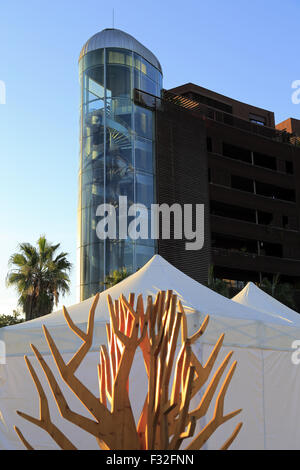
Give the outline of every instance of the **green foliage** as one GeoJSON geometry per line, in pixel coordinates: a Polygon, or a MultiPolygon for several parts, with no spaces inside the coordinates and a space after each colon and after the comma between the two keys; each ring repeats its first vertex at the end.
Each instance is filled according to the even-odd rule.
{"type": "Polygon", "coordinates": [[[22,318],[20,312],[15,310],[13,311],[13,315],[0,315],[0,328],[17,324],[24,322],[24,318],[22,318]]]}
{"type": "Polygon", "coordinates": [[[52,245],[46,240],[45,236],[41,236],[37,242],[37,248],[28,243],[23,243],[19,245],[19,252],[12,255],[9,261],[10,270],[7,276],[7,285],[15,287],[19,295],[18,303],[25,314],[26,321],[35,318],[46,315],[52,312],[54,305],[58,305],[60,293],[63,295],[69,292],[69,286],[70,280],[68,275],[71,269],[71,264],[67,259],[67,253],[62,252],[57,254],[60,244],[52,245]]]}
{"type": "Polygon", "coordinates": [[[223,280],[214,277],[214,266],[210,264],[209,270],[207,287],[208,287],[214,291],[224,296],[229,298],[230,296],[230,292],[228,284],[223,280]]]}
{"type": "Polygon", "coordinates": [[[300,137],[299,136],[295,136],[297,137],[294,137],[294,142],[295,146],[300,147],[300,137]]]}
{"type": "Polygon", "coordinates": [[[118,270],[114,270],[113,272],[106,276],[104,283],[106,287],[107,288],[108,288],[112,287],[120,282],[132,274],[124,267],[118,270]]]}
{"type": "Polygon", "coordinates": [[[265,277],[259,285],[259,287],[263,290],[270,295],[282,303],[295,310],[296,306],[294,296],[294,290],[292,285],[288,283],[279,283],[280,273],[274,275],[272,281],[266,278],[265,277]]]}

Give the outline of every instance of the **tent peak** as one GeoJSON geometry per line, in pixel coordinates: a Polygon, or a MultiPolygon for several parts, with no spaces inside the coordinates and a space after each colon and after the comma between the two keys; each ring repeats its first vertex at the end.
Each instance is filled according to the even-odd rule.
{"type": "Polygon", "coordinates": [[[232,298],[232,300],[242,305],[252,308],[256,309],[258,311],[271,314],[271,315],[281,319],[286,319],[289,321],[294,322],[295,325],[299,325],[300,319],[299,313],[293,310],[289,307],[278,300],[263,290],[258,286],[252,282],[249,282],[237,295],[232,298]]]}
{"type": "Polygon", "coordinates": [[[162,255],[156,254],[143,266],[145,267],[151,265],[151,264],[161,262],[167,264],[171,264],[166,260],[161,256],[162,255]]]}

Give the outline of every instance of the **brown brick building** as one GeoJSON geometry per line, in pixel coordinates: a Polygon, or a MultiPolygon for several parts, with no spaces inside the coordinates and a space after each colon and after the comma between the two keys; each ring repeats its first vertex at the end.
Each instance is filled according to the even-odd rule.
{"type": "MultiPolygon", "coordinates": [[[[161,99],[136,91],[135,101],[154,110],[156,115],[156,196],[158,203],[204,203],[206,208],[205,247],[198,252],[185,252],[184,241],[158,241],[158,252],[180,269],[201,282],[206,282],[209,264],[213,264],[216,276],[228,280],[233,287],[241,287],[240,281],[258,281],[264,277],[272,278],[275,273],[281,273],[281,281],[291,282],[296,289],[300,289],[300,145],[300,120],[290,119],[276,126],[273,112],[243,103],[190,83],[164,92],[161,99]]],[[[297,293],[299,306],[300,297],[297,293]]]]}

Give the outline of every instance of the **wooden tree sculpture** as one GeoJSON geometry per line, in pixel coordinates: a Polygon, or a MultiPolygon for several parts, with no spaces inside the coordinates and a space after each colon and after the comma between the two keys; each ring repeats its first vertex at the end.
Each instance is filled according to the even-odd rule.
{"type": "MultiPolygon", "coordinates": [[[[192,350],[192,345],[205,332],[209,319],[208,315],[194,336],[188,337],[186,316],[181,303],[171,291],[159,291],[154,302],[150,295],[147,300],[147,307],[145,312],[142,295],[137,297],[136,308],[134,304],[134,294],[130,295],[128,301],[123,295],[115,302],[107,295],[111,322],[107,326],[108,347],[101,345],[98,369],[99,387],[99,397],[95,396],[76,376],[76,372],[92,345],[95,313],[99,295],[95,297],[90,312],[86,333],[79,329],[73,322],[66,309],[63,310],[66,321],[70,329],[84,342],[68,363],[65,362],[47,328],[43,327],[45,336],[58,370],[63,380],[89,411],[91,418],[85,417],[70,409],[52,371],[35,346],[31,347],[47,379],[61,416],[94,436],[102,450],[144,450],[148,449],[177,450],[182,446],[184,440],[194,436],[197,421],[205,416],[226,368],[232,356],[232,352],[228,353],[210,380],[198,406],[190,411],[191,400],[208,380],[223,342],[224,334],[220,337],[203,367],[192,350]],[[148,379],[148,390],[138,424],[135,421],[129,397],[129,377],[135,354],[138,347],[142,350],[144,363],[148,379]],[[181,330],[181,349],[176,353],[180,330],[181,330]]],[[[61,449],[71,450],[76,448],[51,420],[47,397],[29,358],[24,358],[38,392],[40,401],[40,419],[17,410],[18,415],[46,431],[61,449]]],[[[238,414],[241,409],[224,415],[224,399],[236,366],[235,361],[229,369],[216,398],[213,416],[206,425],[186,446],[187,450],[199,450],[218,427],[238,414]]],[[[243,423],[239,423],[221,449],[227,449],[238,434],[243,423]]],[[[19,429],[15,427],[17,434],[27,449],[33,449],[19,429]]]]}

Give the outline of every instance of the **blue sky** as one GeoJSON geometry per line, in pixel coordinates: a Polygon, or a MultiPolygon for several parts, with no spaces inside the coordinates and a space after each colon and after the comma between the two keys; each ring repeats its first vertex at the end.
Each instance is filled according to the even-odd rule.
{"type": "Polygon", "coordinates": [[[5,81],[7,93],[6,105],[0,105],[0,208],[1,214],[0,247],[0,313],[10,313],[17,305],[16,292],[4,286],[9,256],[15,251],[19,242],[35,242],[40,234],[45,234],[51,242],[61,242],[62,249],[68,252],[73,265],[71,295],[63,300],[66,305],[76,302],[77,180],[79,146],[78,142],[79,104],[79,90],[77,60],[82,46],[90,36],[107,27],[112,27],[112,10],[115,9],[115,27],[130,33],[157,55],[163,67],[165,88],[170,88],[190,81],[242,101],[274,111],[277,123],[291,116],[300,119],[300,106],[291,103],[292,81],[300,79],[299,55],[300,33],[300,0],[250,0],[188,0],[114,1],[90,0],[12,0],[1,4],[0,13],[0,80],[5,81]]]}

